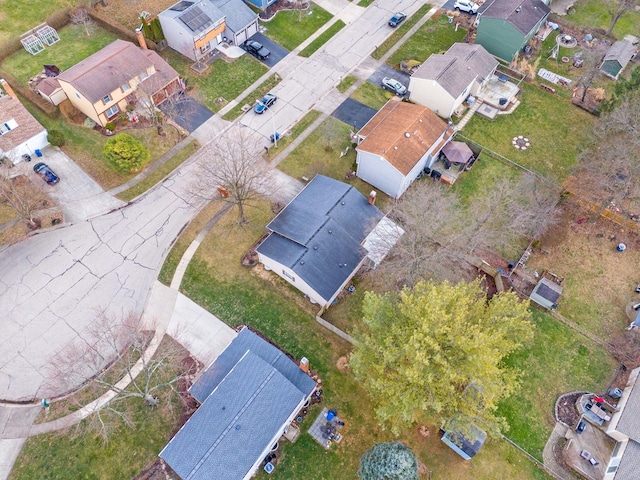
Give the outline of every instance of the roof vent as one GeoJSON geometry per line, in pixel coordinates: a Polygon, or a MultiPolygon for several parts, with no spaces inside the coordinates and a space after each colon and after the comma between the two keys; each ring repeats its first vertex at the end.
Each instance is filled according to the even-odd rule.
{"type": "Polygon", "coordinates": [[[330,228],[328,231],[329,234],[332,234],[332,230],[330,228]]]}
{"type": "Polygon", "coordinates": [[[408,138],[411,136],[409,132],[405,132],[405,137],[408,138]]]}
{"type": "Polygon", "coordinates": [[[345,266],[341,263],[339,265],[339,267],[343,268],[341,267],[345,266]]]}
{"type": "Polygon", "coordinates": [[[345,205],[345,202],[343,201],[342,200],[341,205],[345,205]]]}
{"type": "Polygon", "coordinates": [[[519,5],[515,10],[516,13],[519,13],[521,11],[521,7],[519,5]]]}
{"type": "Polygon", "coordinates": [[[304,261],[300,261],[300,265],[304,265],[306,263],[304,261]]]}
{"type": "Polygon", "coordinates": [[[241,427],[238,423],[235,427],[235,430],[240,430],[241,428],[241,427]]]}
{"type": "Polygon", "coordinates": [[[313,247],[314,250],[317,250],[318,248],[317,244],[316,246],[313,247]]]}

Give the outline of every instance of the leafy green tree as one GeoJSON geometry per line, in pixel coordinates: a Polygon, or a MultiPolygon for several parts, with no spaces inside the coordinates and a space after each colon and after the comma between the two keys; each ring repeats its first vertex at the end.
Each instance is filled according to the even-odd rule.
{"type": "Polygon", "coordinates": [[[104,149],[104,154],[107,159],[112,162],[118,171],[127,173],[139,171],[144,164],[150,159],[150,151],[138,140],[127,134],[118,134],[106,141],[104,149]]]}
{"type": "Polygon", "coordinates": [[[396,435],[402,429],[418,422],[440,424],[457,415],[462,428],[474,424],[490,431],[498,431],[506,426],[504,420],[495,415],[498,402],[512,394],[519,385],[519,372],[504,363],[504,358],[533,337],[533,327],[527,301],[522,303],[514,292],[507,292],[496,295],[488,302],[479,282],[457,284],[426,282],[417,283],[412,289],[406,288],[399,293],[376,294],[371,292],[365,294],[363,309],[365,328],[353,332],[357,342],[349,363],[356,377],[367,388],[377,405],[375,414],[383,428],[389,427],[396,435]]]}
{"type": "Polygon", "coordinates": [[[358,475],[364,480],[418,480],[418,462],[413,452],[404,443],[398,442],[389,442],[376,444],[362,455],[358,475]]]}

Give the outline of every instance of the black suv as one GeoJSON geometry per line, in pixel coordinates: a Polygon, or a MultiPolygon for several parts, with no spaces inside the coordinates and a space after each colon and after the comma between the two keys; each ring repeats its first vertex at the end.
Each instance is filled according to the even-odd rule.
{"type": "Polygon", "coordinates": [[[253,55],[259,59],[263,60],[267,59],[270,55],[270,51],[264,47],[261,43],[252,40],[248,40],[242,45],[245,50],[253,55]]]}

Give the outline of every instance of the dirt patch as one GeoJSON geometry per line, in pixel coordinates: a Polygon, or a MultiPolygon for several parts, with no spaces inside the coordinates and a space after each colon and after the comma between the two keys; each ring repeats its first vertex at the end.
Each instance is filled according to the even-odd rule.
{"type": "Polygon", "coordinates": [[[305,10],[309,8],[308,2],[299,2],[295,0],[278,0],[259,13],[260,20],[269,20],[273,18],[279,11],[284,10],[305,10]]]}
{"type": "Polygon", "coordinates": [[[548,270],[566,279],[562,295],[559,300],[560,313],[607,340],[628,326],[625,307],[629,301],[639,280],[637,266],[640,261],[640,242],[637,234],[601,217],[590,219],[591,213],[581,206],[574,197],[569,197],[562,206],[562,213],[558,225],[540,240],[540,246],[534,250],[527,264],[527,271],[539,271],[548,270]],[[616,252],[616,247],[621,241],[628,246],[624,253],[616,252]]]}
{"type": "Polygon", "coordinates": [[[99,4],[95,7],[98,12],[107,16],[111,19],[132,30],[133,30],[141,25],[140,16],[143,12],[148,12],[153,17],[175,4],[177,0],[147,0],[140,2],[129,0],[107,0],[108,5],[104,7],[99,4]]]}
{"type": "Polygon", "coordinates": [[[341,356],[337,361],[336,366],[338,370],[342,372],[346,371],[349,367],[348,362],[348,358],[344,356],[341,356]]]}
{"type": "Polygon", "coordinates": [[[580,416],[575,406],[575,403],[585,392],[577,392],[575,393],[569,394],[562,397],[558,400],[556,413],[557,415],[557,419],[567,425],[572,427],[576,425],[580,416]]]}

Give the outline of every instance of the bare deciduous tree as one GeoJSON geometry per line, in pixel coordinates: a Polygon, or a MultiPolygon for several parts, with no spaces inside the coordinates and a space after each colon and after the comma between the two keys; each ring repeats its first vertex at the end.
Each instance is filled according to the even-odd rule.
{"type": "Polygon", "coordinates": [[[40,225],[37,216],[37,212],[49,206],[49,201],[42,191],[37,188],[23,175],[13,178],[9,178],[0,173],[0,202],[4,203],[12,208],[23,219],[27,222],[29,228],[34,229],[39,228],[40,225]]]}
{"type": "Polygon", "coordinates": [[[72,24],[79,26],[83,28],[87,36],[91,36],[94,32],[96,28],[96,24],[93,20],[85,8],[76,8],[71,11],[69,15],[70,20],[72,24]]]}
{"type": "Polygon", "coordinates": [[[51,392],[70,391],[87,382],[98,394],[111,391],[113,396],[106,404],[97,406],[95,411],[77,428],[79,433],[91,432],[100,436],[104,441],[108,441],[110,434],[118,429],[123,423],[130,427],[135,427],[130,403],[123,400],[137,397],[151,408],[159,405],[161,396],[177,392],[176,387],[183,375],[180,364],[186,353],[175,344],[163,343],[151,356],[147,350],[154,332],[144,327],[139,316],[132,314],[127,314],[120,318],[114,318],[101,311],[96,314],[96,319],[78,341],[66,347],[53,358],[49,365],[48,380],[46,390],[51,392]]]}
{"type": "Polygon", "coordinates": [[[610,24],[607,30],[606,35],[611,35],[615,26],[620,19],[628,12],[632,10],[640,4],[639,0],[607,0],[607,8],[612,17],[610,24]]]}
{"type": "Polygon", "coordinates": [[[245,208],[269,193],[272,186],[272,169],[261,157],[263,147],[259,145],[258,140],[244,127],[234,127],[223,137],[209,144],[204,151],[204,159],[201,169],[201,181],[197,188],[203,194],[210,198],[217,193],[224,200],[235,205],[238,209],[237,224],[246,224],[245,208]]]}
{"type": "Polygon", "coordinates": [[[595,124],[592,132],[590,145],[586,145],[580,157],[580,163],[576,171],[576,190],[591,200],[600,203],[601,211],[612,204],[624,213],[638,213],[640,206],[640,94],[634,93],[626,96],[617,108],[602,115],[595,124]]]}
{"type": "Polygon", "coordinates": [[[559,197],[557,188],[531,175],[523,174],[519,180],[503,180],[494,185],[483,195],[474,196],[468,207],[463,206],[453,191],[443,184],[426,181],[416,182],[405,194],[390,216],[405,232],[380,267],[376,276],[411,286],[423,279],[458,281],[463,273],[470,268],[474,250],[481,246],[501,252],[517,249],[524,239],[528,240],[544,232],[557,218],[555,207],[559,197]]]}

